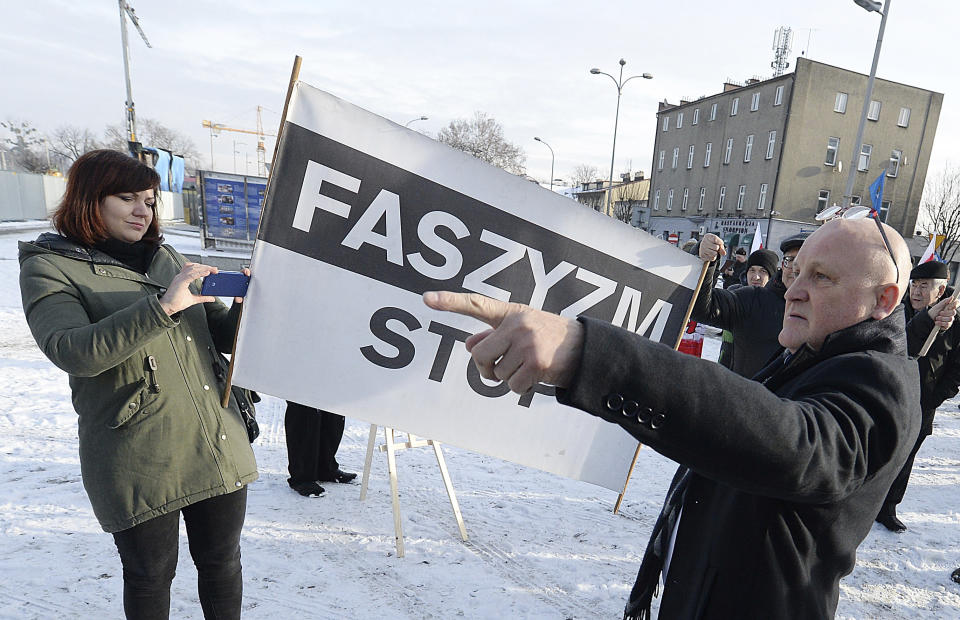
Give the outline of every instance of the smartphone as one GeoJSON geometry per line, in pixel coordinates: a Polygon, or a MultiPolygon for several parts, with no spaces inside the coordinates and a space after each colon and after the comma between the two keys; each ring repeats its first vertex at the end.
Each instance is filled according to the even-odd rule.
{"type": "Polygon", "coordinates": [[[203,280],[201,291],[201,295],[225,297],[245,297],[249,282],[249,277],[242,272],[224,271],[206,276],[203,280]]]}

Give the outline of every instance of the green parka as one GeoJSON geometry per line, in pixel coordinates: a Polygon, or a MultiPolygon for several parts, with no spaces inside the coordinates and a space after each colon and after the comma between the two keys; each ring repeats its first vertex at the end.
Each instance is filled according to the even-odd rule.
{"type": "MultiPolygon", "coordinates": [[[[144,276],[98,250],[76,244],[58,234],[45,233],[32,243],[19,243],[21,297],[27,321],[38,346],[54,364],[69,374],[74,408],[78,414],[80,462],[83,482],[95,514],[106,533],[119,531],[201,500],[235,491],[258,477],[255,460],[238,406],[232,397],[227,409],[219,404],[226,367],[217,351],[230,352],[238,313],[219,302],[199,304],[168,317],[158,300],[186,260],[168,245],[160,246],[144,276]]],[[[190,288],[199,294],[196,282],[190,288]]]]}

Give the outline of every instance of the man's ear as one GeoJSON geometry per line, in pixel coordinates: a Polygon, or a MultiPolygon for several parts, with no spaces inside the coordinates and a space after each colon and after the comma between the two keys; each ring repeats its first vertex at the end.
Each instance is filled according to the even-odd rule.
{"type": "Polygon", "coordinates": [[[880,320],[891,314],[895,308],[899,305],[903,296],[899,287],[895,284],[887,284],[880,287],[877,293],[877,301],[875,307],[871,313],[871,317],[876,320],[880,320]]]}

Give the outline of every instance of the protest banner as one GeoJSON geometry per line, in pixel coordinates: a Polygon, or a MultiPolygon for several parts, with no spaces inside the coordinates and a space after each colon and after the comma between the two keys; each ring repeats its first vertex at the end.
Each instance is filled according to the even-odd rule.
{"type": "Polygon", "coordinates": [[[479,321],[427,309],[420,297],[427,290],[471,291],[571,316],[590,315],[672,345],[681,329],[701,268],[700,260],[638,230],[300,82],[294,88],[276,156],[252,260],[253,275],[240,324],[232,376],[237,385],[617,490],[624,484],[637,442],[621,428],[555,402],[553,387],[541,385],[523,396],[481,378],[462,344],[468,335],[485,328],[479,321]]]}

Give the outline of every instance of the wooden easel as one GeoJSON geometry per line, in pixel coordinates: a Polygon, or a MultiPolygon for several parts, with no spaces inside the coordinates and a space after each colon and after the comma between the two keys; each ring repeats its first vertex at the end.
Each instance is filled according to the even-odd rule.
{"type": "MultiPolygon", "coordinates": [[[[377,448],[387,453],[387,458],[392,500],[397,557],[405,557],[398,491],[398,480],[396,464],[396,452],[400,450],[429,446],[433,447],[441,474],[459,529],[462,540],[467,542],[468,538],[461,513],[442,453],[440,443],[430,439],[420,439],[407,432],[408,442],[396,443],[394,437],[394,429],[384,426],[385,443],[377,448]]],[[[377,434],[377,424],[371,424],[361,486],[360,501],[365,500],[377,434]]]]}

